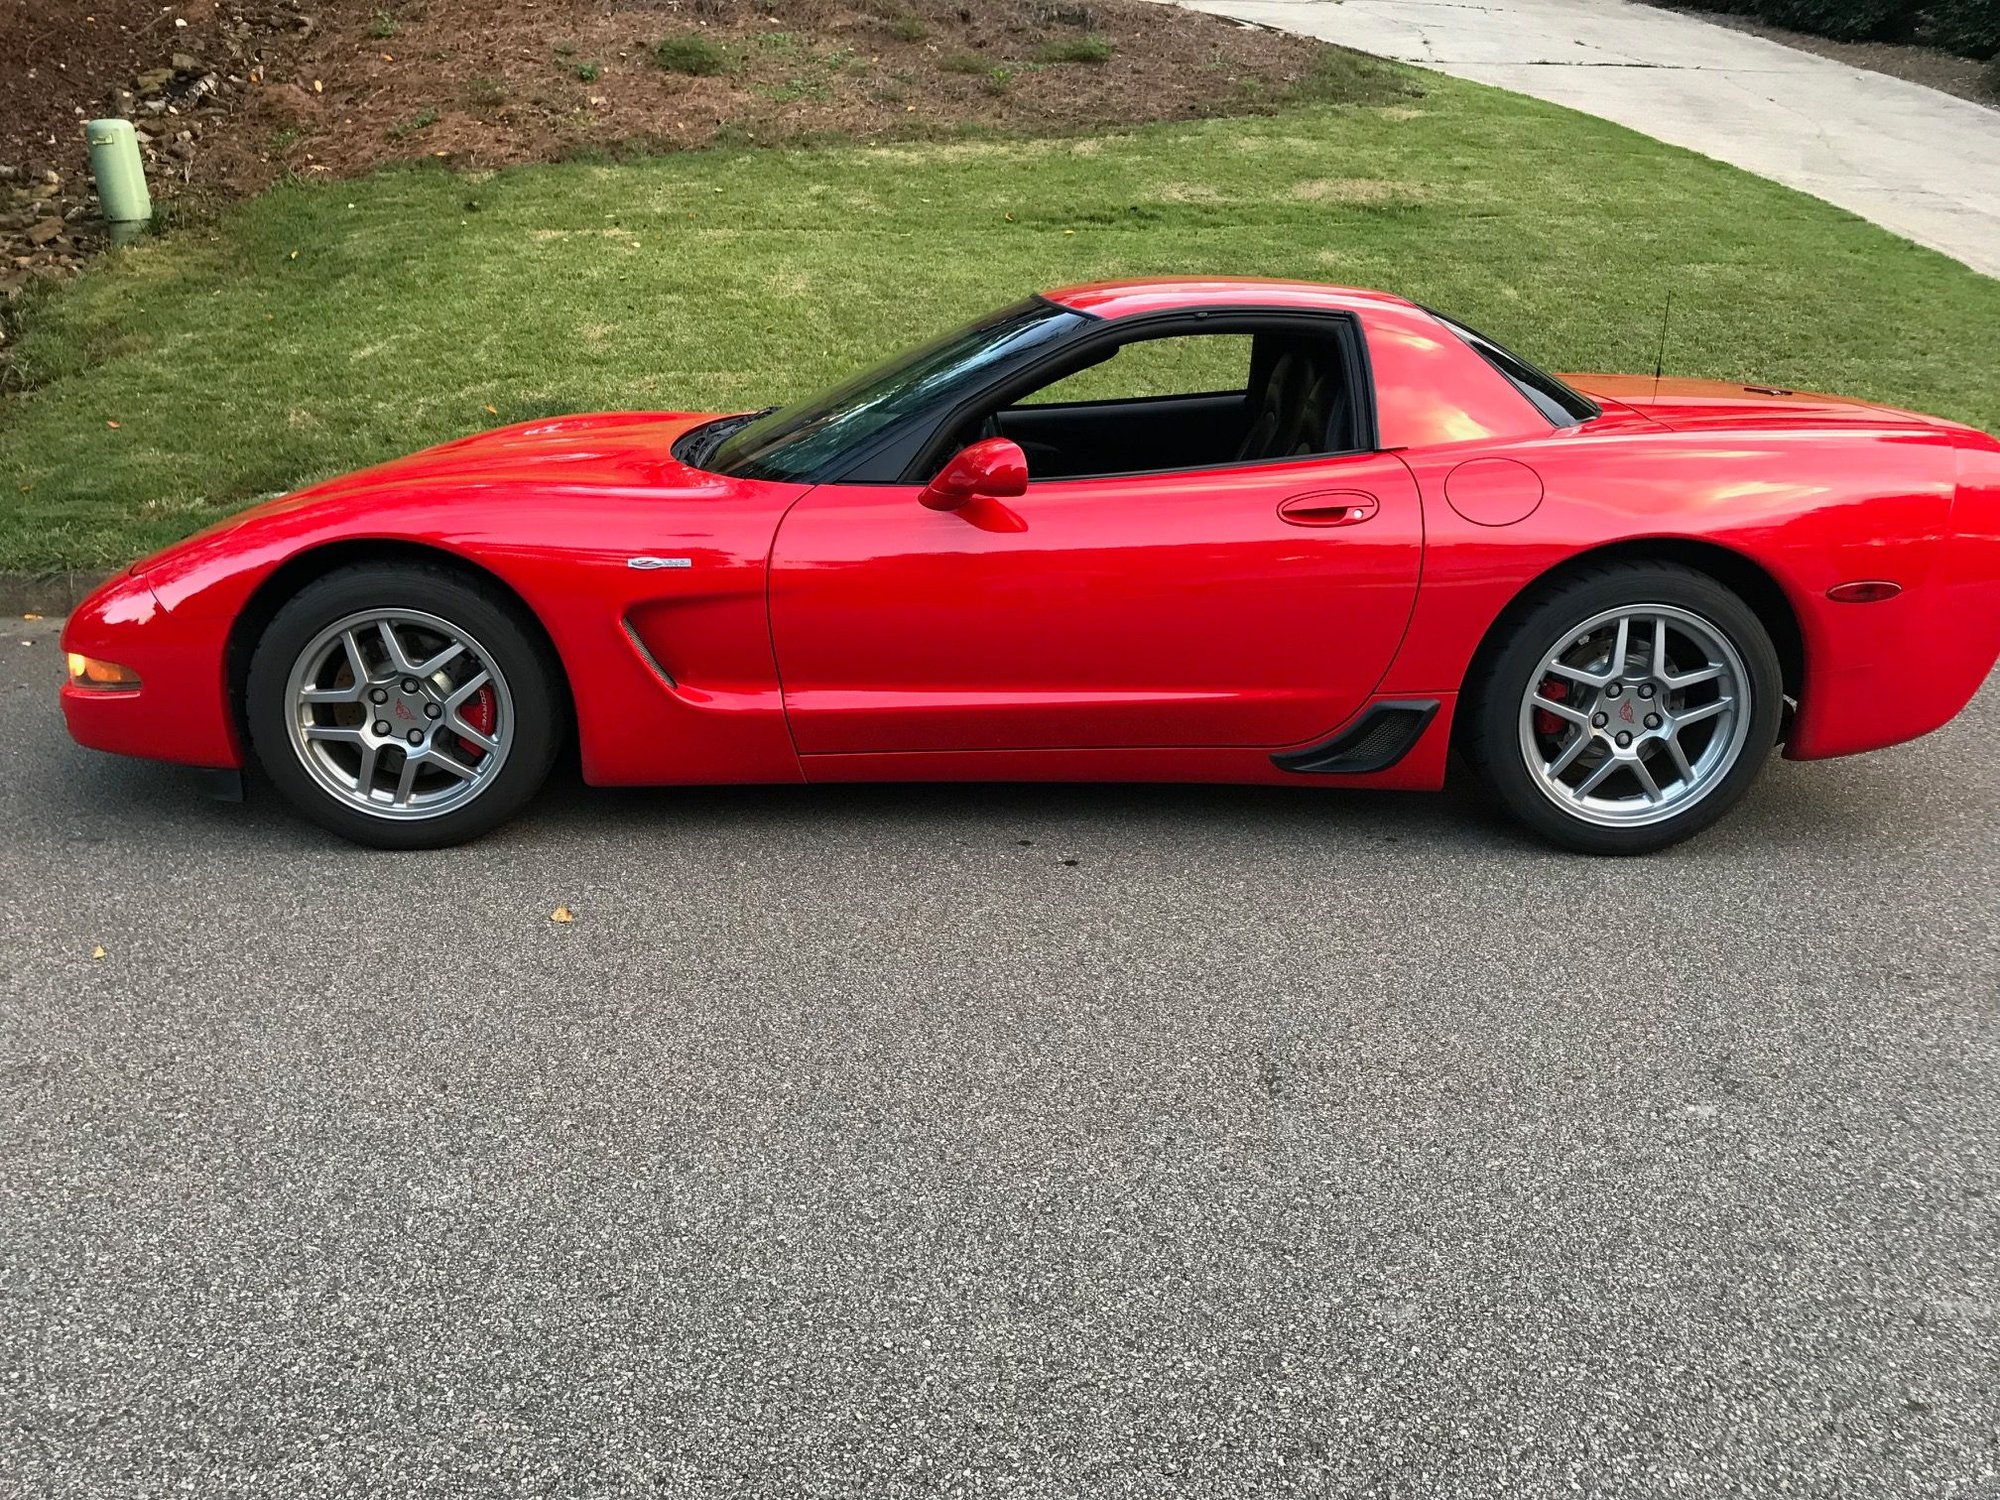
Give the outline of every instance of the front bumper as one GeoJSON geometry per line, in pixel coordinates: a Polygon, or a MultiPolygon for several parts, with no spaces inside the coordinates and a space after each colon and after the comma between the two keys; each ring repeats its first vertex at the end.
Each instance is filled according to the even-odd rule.
{"type": "Polygon", "coordinates": [[[225,622],[180,617],[165,608],[143,578],[130,569],[104,584],[73,613],[62,635],[62,649],[130,666],[141,679],[137,689],[95,689],[64,682],[61,703],[68,731],[79,744],[98,750],[208,768],[240,769],[244,761],[228,699],[225,622]]]}

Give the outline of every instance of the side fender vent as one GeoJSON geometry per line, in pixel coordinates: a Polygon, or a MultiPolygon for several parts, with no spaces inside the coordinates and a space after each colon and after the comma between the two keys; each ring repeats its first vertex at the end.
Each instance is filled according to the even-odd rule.
{"type": "Polygon", "coordinates": [[[1398,762],[1417,742],[1441,706],[1438,700],[1412,700],[1374,704],[1347,728],[1320,745],[1275,754],[1270,758],[1278,768],[1297,773],[1347,775],[1366,774],[1384,770],[1398,762]]]}

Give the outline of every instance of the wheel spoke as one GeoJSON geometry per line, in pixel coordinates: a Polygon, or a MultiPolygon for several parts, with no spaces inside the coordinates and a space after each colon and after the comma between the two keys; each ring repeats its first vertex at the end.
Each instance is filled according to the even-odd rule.
{"type": "Polygon", "coordinates": [[[1655,616],[1650,670],[1655,677],[1661,677],[1666,673],[1667,655],[1667,622],[1665,616],[1655,616]]]}
{"type": "Polygon", "coordinates": [[[1631,616],[1620,616],[1617,622],[1616,633],[1608,676],[1615,677],[1623,674],[1626,670],[1628,661],[1631,621],[1631,616]]]}
{"type": "Polygon", "coordinates": [[[352,629],[342,632],[341,643],[358,690],[370,680],[371,674],[357,632],[352,629]]]}
{"type": "Polygon", "coordinates": [[[406,755],[399,776],[393,799],[396,805],[407,807],[410,803],[413,787],[423,759],[416,755],[406,755]]]}
{"type": "Polygon", "coordinates": [[[429,679],[466,652],[463,643],[454,641],[442,651],[414,667],[413,674],[420,679],[429,679]]]}
{"type": "Polygon", "coordinates": [[[448,726],[453,733],[487,753],[492,753],[498,749],[498,741],[467,723],[461,716],[454,714],[447,721],[448,726]]]}
{"type": "Polygon", "coordinates": [[[397,674],[415,675],[417,665],[410,660],[395,632],[392,622],[382,619],[377,626],[378,634],[385,648],[390,665],[397,674]]]}
{"type": "Polygon", "coordinates": [[[305,688],[298,695],[298,702],[305,704],[358,704],[362,698],[363,682],[356,682],[352,688],[305,688]]]}
{"type": "Polygon", "coordinates": [[[1605,760],[1571,791],[1571,795],[1579,800],[1593,791],[1617,769],[1620,763],[1615,757],[1607,756],[1605,760]]]}
{"type": "Polygon", "coordinates": [[[1663,742],[1673,762],[1680,781],[1685,785],[1691,785],[1695,779],[1693,768],[1684,750],[1680,744],[1677,732],[1666,737],[1663,742]]]}
{"type": "Polygon", "coordinates": [[[367,743],[359,727],[313,724],[301,726],[301,734],[306,740],[311,741],[354,744],[358,746],[367,743]]]}
{"type": "Polygon", "coordinates": [[[1655,803],[1661,800],[1661,791],[1650,770],[1645,763],[1643,757],[1635,756],[1630,763],[1632,769],[1648,802],[1655,803]]]}
{"type": "Polygon", "coordinates": [[[1597,687],[1609,682],[1614,674],[1610,672],[1593,672],[1552,660],[1545,669],[1545,675],[1556,675],[1586,686],[1597,687]]]}
{"type": "Polygon", "coordinates": [[[459,707],[481,688],[487,685],[490,679],[489,673],[482,669],[454,690],[447,698],[444,705],[448,713],[455,717],[459,707]]]}
{"type": "Polygon", "coordinates": [[[1568,744],[1555,760],[1548,762],[1545,768],[1545,774],[1553,778],[1559,776],[1571,766],[1591,742],[1591,736],[1583,731],[1573,735],[1568,744]]]}
{"type": "Polygon", "coordinates": [[[1710,664],[1684,673],[1674,674],[1661,673],[1661,679],[1669,689],[1678,690],[1715,680],[1725,675],[1725,668],[1719,665],[1710,664]]]}
{"type": "Polygon", "coordinates": [[[361,796],[365,798],[372,798],[375,771],[380,752],[380,746],[363,743],[361,753],[360,764],[356,774],[356,787],[361,796]]]}
{"type": "Polygon", "coordinates": [[[1564,702],[1547,698],[1537,694],[1534,701],[1534,705],[1576,725],[1587,727],[1590,722],[1590,715],[1564,702]]]}
{"type": "Polygon", "coordinates": [[[467,765],[446,753],[434,744],[422,757],[429,763],[463,780],[471,780],[477,777],[479,773],[478,769],[467,765]]]}
{"type": "Polygon", "coordinates": [[[1733,707],[1734,699],[1728,696],[1722,696],[1710,702],[1674,713],[1673,720],[1676,731],[1715,716],[1733,707]]]}

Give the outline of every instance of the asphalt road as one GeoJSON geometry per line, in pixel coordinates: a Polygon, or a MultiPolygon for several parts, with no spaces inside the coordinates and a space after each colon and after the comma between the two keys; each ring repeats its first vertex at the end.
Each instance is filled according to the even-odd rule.
{"type": "Polygon", "coordinates": [[[173,772],[74,750],[58,724],[54,625],[11,625],[0,652],[0,1493],[37,1497],[958,1495],[1953,1496],[2000,1494],[2000,757],[2000,678],[1948,731],[1895,751],[1820,766],[1775,765],[1732,820],[1693,846],[1642,862],[1589,862],[1525,843],[1469,798],[1199,789],[826,789],[613,793],[558,786],[529,820],[466,851],[386,857],[339,845],[269,803],[207,804],[173,772]]]}

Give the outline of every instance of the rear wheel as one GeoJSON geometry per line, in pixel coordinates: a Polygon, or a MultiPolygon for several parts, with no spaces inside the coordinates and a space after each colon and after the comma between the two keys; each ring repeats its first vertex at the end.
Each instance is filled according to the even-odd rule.
{"type": "Polygon", "coordinates": [[[1522,821],[1560,845],[1590,853],[1643,853],[1678,842],[1714,822],[1747,790],[1776,739],[1782,707],[1782,678],[1775,647],[1754,612],[1739,597],[1709,576],[1673,564],[1607,564],[1558,580],[1528,598],[1466,703],[1466,750],[1476,769],[1500,800],[1522,821]]]}
{"type": "Polygon", "coordinates": [[[383,564],[340,569],[310,584],[278,612],[256,645],[247,682],[246,709],[252,747],[264,774],[302,813],[352,840],[384,848],[435,848],[479,836],[518,810],[544,782],[561,738],[564,702],[546,646],[506,599],[451,571],[419,565],[383,564]]]}

